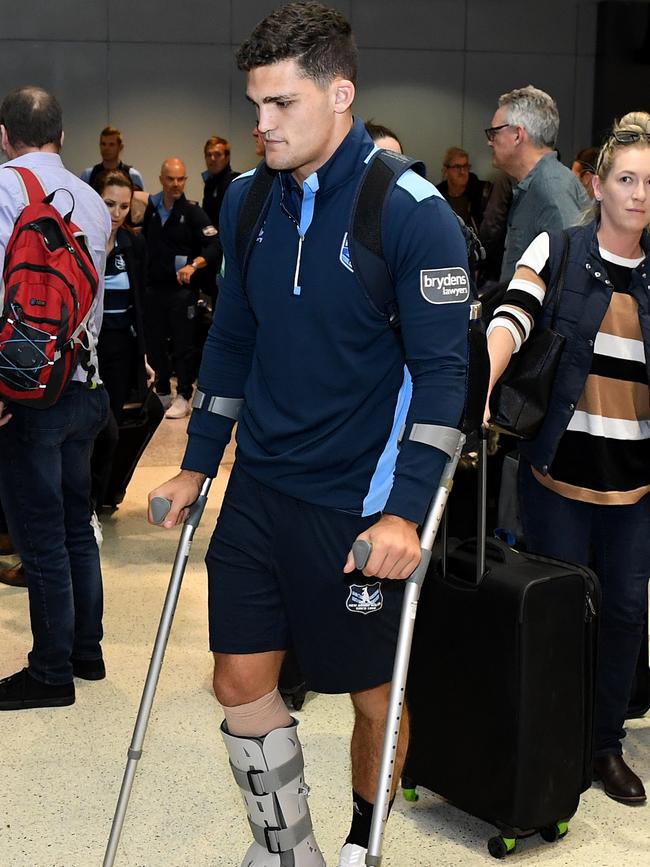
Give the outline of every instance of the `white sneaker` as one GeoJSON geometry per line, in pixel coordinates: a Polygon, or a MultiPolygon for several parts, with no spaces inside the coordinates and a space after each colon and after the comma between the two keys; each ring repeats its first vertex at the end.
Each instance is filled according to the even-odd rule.
{"type": "Polygon", "coordinates": [[[338,867],[364,867],[367,851],[367,849],[356,844],[346,843],[341,850],[339,858],[338,867]]]}
{"type": "Polygon", "coordinates": [[[178,394],[165,413],[165,418],[172,419],[181,419],[187,417],[190,413],[190,404],[188,400],[178,394]]]}
{"type": "Polygon", "coordinates": [[[162,405],[164,410],[167,410],[171,406],[172,400],[172,393],[162,394],[156,392],[157,395],[162,405]]]}
{"type": "Polygon", "coordinates": [[[90,524],[93,530],[96,542],[98,548],[102,548],[103,539],[103,535],[102,526],[95,511],[93,511],[90,520],[90,524]]]}

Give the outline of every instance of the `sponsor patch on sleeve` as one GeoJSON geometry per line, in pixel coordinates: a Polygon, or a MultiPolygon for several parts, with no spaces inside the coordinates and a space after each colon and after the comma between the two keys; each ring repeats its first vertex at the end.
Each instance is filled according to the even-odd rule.
{"type": "Polygon", "coordinates": [[[449,268],[420,270],[420,286],[421,294],[427,302],[434,304],[462,303],[470,298],[469,279],[465,269],[458,267],[449,268]]]}
{"type": "Polygon", "coordinates": [[[203,227],[202,232],[204,236],[209,237],[214,236],[218,234],[217,229],[213,225],[210,225],[203,227]]]}

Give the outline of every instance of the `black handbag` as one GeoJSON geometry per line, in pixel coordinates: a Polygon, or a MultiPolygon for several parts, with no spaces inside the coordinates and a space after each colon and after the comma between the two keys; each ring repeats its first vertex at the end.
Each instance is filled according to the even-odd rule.
{"type": "Polygon", "coordinates": [[[570,245],[569,235],[565,232],[563,253],[557,277],[545,296],[544,305],[553,304],[552,320],[549,328],[532,333],[517,353],[513,355],[505,371],[494,387],[490,397],[490,424],[499,430],[525,440],[533,439],[540,428],[546,414],[557,370],[565,343],[565,337],[554,330],[563,287],[570,245]]]}

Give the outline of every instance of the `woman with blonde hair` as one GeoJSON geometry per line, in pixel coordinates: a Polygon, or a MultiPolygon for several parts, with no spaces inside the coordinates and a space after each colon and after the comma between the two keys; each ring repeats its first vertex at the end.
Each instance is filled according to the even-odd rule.
{"type": "MultiPolygon", "coordinates": [[[[529,551],[594,567],[602,586],[599,658],[597,675],[594,779],[602,779],[606,794],[625,804],[645,801],[644,784],[623,759],[621,740],[625,736],[624,721],[643,632],[650,566],[650,267],[650,114],[632,111],[617,122],[599,154],[593,184],[595,197],[587,224],[568,229],[569,251],[556,328],[566,339],[546,417],[534,440],[520,443],[519,496],[524,533],[529,551]]],[[[492,386],[533,330],[549,328],[553,304],[544,307],[545,294],[558,272],[566,236],[559,232],[539,235],[521,257],[507,292],[488,330],[492,386]]]]}

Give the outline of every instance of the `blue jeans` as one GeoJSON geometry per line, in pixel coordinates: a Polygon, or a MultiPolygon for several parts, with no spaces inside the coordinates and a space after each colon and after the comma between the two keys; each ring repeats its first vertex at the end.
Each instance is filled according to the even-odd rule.
{"type": "Polygon", "coordinates": [[[622,753],[621,739],[625,736],[624,723],[643,634],[650,569],[650,495],[633,505],[603,506],[568,499],[548,490],[534,478],[529,464],[522,458],[518,478],[521,517],[528,551],[592,567],[600,580],[602,591],[596,691],[595,757],[622,753]]]}
{"type": "Polygon", "coordinates": [[[29,672],[34,678],[49,684],[63,684],[73,681],[71,658],[90,660],[101,658],[103,595],[99,553],[90,523],[90,457],[95,437],[106,423],[109,399],[103,387],[91,390],[81,383],[70,382],[58,402],[48,409],[36,409],[14,403],[10,408],[13,418],[0,429],[0,493],[12,541],[23,562],[28,588],[33,647],[29,655],[29,672]]]}

